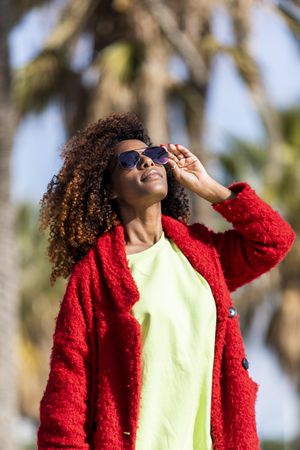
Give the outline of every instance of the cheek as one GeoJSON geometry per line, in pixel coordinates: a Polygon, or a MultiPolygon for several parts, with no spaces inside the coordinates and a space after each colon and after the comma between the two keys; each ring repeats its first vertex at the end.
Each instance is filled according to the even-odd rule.
{"type": "Polygon", "coordinates": [[[128,173],[123,173],[125,174],[117,174],[114,179],[113,182],[114,190],[118,195],[121,198],[125,199],[135,194],[135,196],[138,189],[139,184],[136,178],[132,176],[129,176],[132,174],[128,173]]]}

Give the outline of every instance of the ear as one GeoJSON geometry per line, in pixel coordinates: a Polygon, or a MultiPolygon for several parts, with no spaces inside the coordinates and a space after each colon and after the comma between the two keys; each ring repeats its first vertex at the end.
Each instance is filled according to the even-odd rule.
{"type": "Polygon", "coordinates": [[[118,197],[116,193],[110,192],[109,195],[109,199],[111,200],[119,198],[118,197]]]}
{"type": "Polygon", "coordinates": [[[109,186],[108,184],[106,188],[108,193],[108,198],[111,200],[118,198],[118,196],[113,190],[110,185],[109,186]]]}

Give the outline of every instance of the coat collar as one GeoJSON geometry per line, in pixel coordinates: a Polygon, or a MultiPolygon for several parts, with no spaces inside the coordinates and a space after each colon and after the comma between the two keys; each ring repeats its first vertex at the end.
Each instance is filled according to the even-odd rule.
{"type": "MultiPolygon", "coordinates": [[[[98,256],[101,262],[103,272],[111,297],[118,312],[129,312],[138,300],[140,296],[138,288],[131,274],[126,255],[124,228],[121,223],[99,237],[96,245],[98,256]]],[[[212,251],[208,236],[208,234],[203,231],[207,228],[199,224],[202,232],[197,232],[197,237],[191,226],[185,224],[169,216],[162,214],[162,226],[166,236],[174,242],[187,258],[193,267],[206,279],[214,293],[219,288],[216,284],[220,281],[216,275],[216,269],[214,261],[214,252],[212,251]]],[[[224,304],[218,296],[216,302],[218,317],[218,321],[224,319],[227,313],[227,309],[224,304]]]]}

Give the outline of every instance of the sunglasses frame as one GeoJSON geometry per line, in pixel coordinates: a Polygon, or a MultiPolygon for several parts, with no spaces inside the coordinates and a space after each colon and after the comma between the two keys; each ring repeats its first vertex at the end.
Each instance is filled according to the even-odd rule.
{"type": "MultiPolygon", "coordinates": [[[[159,148],[165,150],[166,154],[166,158],[168,154],[168,152],[163,147],[156,145],[151,145],[153,146],[149,146],[136,149],[129,150],[116,155],[117,162],[120,167],[124,170],[131,170],[135,168],[138,164],[141,158],[140,157],[143,154],[149,149],[154,148],[159,148]],[[139,158],[137,160],[133,167],[129,167],[129,168],[123,166],[120,160],[120,155],[121,155],[125,153],[129,153],[130,152],[134,152],[138,153],[139,158]],[[139,150],[144,150],[141,152],[137,151],[139,150]]],[[[155,161],[149,156],[155,164],[158,164],[163,165],[167,164],[168,160],[164,163],[159,163],[155,161]]]]}

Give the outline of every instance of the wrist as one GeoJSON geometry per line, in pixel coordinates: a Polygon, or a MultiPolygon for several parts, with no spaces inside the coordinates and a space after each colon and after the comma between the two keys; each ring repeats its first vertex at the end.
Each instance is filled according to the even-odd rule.
{"type": "Polygon", "coordinates": [[[208,182],[198,190],[197,190],[196,194],[200,196],[213,204],[216,203],[222,202],[226,200],[235,198],[236,197],[236,193],[219,183],[215,180],[211,178],[210,178],[208,182]]]}

